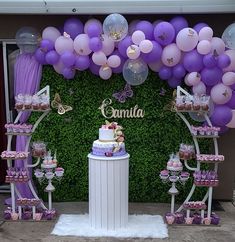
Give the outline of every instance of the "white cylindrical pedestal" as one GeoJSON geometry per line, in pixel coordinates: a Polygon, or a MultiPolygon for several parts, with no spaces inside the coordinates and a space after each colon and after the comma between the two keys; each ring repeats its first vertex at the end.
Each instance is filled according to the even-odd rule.
{"type": "Polygon", "coordinates": [[[116,157],[105,157],[95,156],[90,154],[88,155],[89,161],[89,217],[90,223],[93,228],[111,230],[115,230],[121,227],[126,227],[128,220],[128,191],[129,169],[129,154],[124,156],[116,157]]]}

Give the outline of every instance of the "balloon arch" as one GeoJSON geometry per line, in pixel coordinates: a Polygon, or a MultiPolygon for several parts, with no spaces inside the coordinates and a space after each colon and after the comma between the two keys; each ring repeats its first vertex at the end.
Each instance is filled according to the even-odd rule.
{"type": "Polygon", "coordinates": [[[157,73],[161,79],[167,81],[170,87],[175,88],[183,82],[192,89],[192,93],[200,95],[209,94],[214,105],[214,110],[210,117],[213,125],[220,126],[222,130],[235,127],[235,119],[234,115],[235,101],[235,24],[228,25],[221,38],[213,35],[213,30],[206,23],[199,23],[190,28],[186,19],[180,16],[172,18],[169,22],[160,20],[152,22],[140,20],[131,21],[130,25],[122,15],[115,13],[107,16],[102,24],[98,19],[90,19],[84,24],[77,18],[73,17],[65,21],[63,28],[59,29],[51,26],[47,27],[42,31],[42,40],[36,30],[30,27],[23,27],[16,32],[16,42],[22,52],[34,54],[37,61],[44,65],[52,65],[57,73],[61,74],[67,79],[73,79],[76,72],[88,69],[94,74],[105,80],[109,79],[113,73],[122,73],[126,82],[133,86],[142,84],[147,78],[149,69],[157,73]]]}

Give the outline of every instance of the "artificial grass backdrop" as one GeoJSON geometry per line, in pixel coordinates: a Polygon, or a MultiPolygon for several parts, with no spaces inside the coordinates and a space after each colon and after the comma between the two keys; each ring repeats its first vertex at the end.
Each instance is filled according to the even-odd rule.
{"type": "MultiPolygon", "coordinates": [[[[74,200],[81,201],[88,200],[88,161],[87,156],[91,150],[92,144],[98,137],[98,130],[101,125],[105,123],[105,119],[98,108],[104,99],[111,98],[113,102],[112,105],[115,109],[128,109],[137,105],[146,112],[144,118],[130,118],[111,120],[109,121],[116,121],[124,127],[125,140],[126,148],[130,156],[129,195],[129,201],[152,202],[166,202],[170,200],[170,196],[167,193],[170,185],[162,183],[159,177],[159,172],[166,167],[166,164],[170,154],[179,150],[180,143],[192,143],[191,135],[183,121],[174,113],[166,110],[165,106],[171,102],[173,89],[169,88],[167,84],[159,79],[155,73],[150,72],[147,80],[141,85],[132,88],[134,92],[134,96],[122,104],[116,101],[112,96],[113,93],[120,90],[126,85],[122,75],[113,75],[110,80],[105,81],[87,71],[78,73],[73,80],[66,80],[60,75],[55,72],[53,68],[46,66],[43,70],[43,75],[41,86],[50,85],[51,94],[51,101],[57,91],[59,93],[63,104],[72,106],[73,110],[63,115],[59,115],[56,110],[52,110],[50,114],[42,121],[33,136],[33,141],[42,140],[46,142],[48,149],[51,149],[53,154],[57,149],[57,158],[59,163],[65,170],[65,174],[61,182],[56,184],[56,190],[53,194],[53,199],[57,201],[70,201],[74,200]],[[165,95],[160,95],[162,88],[166,90],[165,95]]],[[[177,197],[178,201],[183,201],[187,195],[192,185],[192,179],[184,186],[178,185],[180,193],[177,197]]],[[[204,140],[200,150],[208,153],[209,143],[204,140]]],[[[45,185],[36,184],[41,196],[45,198],[44,189],[45,185]]],[[[201,199],[203,193],[201,188],[197,188],[195,199],[201,199]]],[[[38,114],[34,113],[30,119],[30,123],[35,122],[38,114]]]]}

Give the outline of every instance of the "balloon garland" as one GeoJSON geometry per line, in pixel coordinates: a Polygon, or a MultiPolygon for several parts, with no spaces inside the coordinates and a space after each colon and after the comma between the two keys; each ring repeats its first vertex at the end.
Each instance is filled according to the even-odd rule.
{"type": "Polygon", "coordinates": [[[107,16],[103,23],[96,19],[90,19],[84,24],[77,18],[70,18],[64,23],[63,30],[50,26],[45,28],[42,33],[42,38],[39,42],[39,35],[32,27],[24,27],[16,32],[16,42],[22,52],[33,53],[38,63],[52,65],[56,72],[63,75],[67,79],[73,79],[76,72],[88,69],[94,74],[105,80],[109,79],[113,73],[122,73],[126,83],[133,86],[142,84],[147,78],[149,68],[158,74],[161,79],[167,81],[170,87],[175,88],[184,81],[187,86],[191,87],[192,93],[201,95],[205,94],[210,95],[214,105],[214,110],[211,115],[213,125],[224,127],[235,127],[235,112],[231,110],[235,108],[235,23],[226,28],[221,38],[214,36],[213,30],[206,23],[199,23],[193,27],[189,27],[186,19],[180,16],[172,18],[169,22],[158,20],[154,22],[135,20],[128,25],[126,20],[122,15],[115,13],[107,16]]]}

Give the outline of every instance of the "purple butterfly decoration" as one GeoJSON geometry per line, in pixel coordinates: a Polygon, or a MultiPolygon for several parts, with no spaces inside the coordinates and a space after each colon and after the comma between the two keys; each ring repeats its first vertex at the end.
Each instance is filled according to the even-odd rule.
{"type": "Polygon", "coordinates": [[[161,96],[165,96],[166,90],[163,88],[162,87],[159,93],[161,96]]]}
{"type": "Polygon", "coordinates": [[[117,101],[121,103],[125,103],[125,102],[128,97],[132,97],[133,95],[133,90],[132,90],[130,85],[128,84],[126,84],[123,90],[122,90],[118,92],[112,94],[114,95],[112,95],[117,101]]]}

